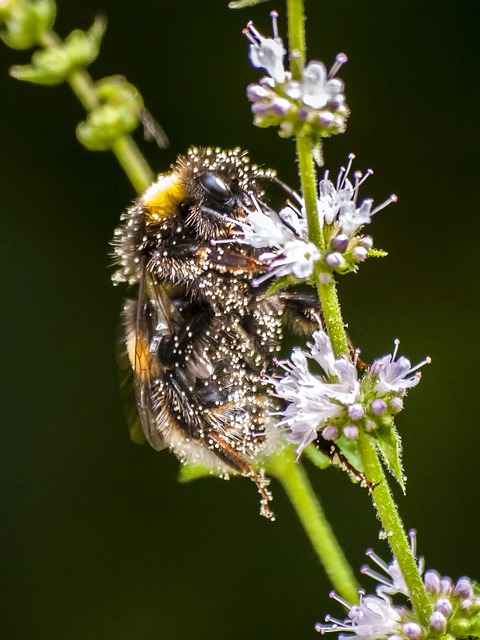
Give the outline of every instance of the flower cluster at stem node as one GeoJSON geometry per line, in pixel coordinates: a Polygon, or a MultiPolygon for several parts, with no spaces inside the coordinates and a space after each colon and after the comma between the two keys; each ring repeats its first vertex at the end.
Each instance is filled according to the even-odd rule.
{"type": "Polygon", "coordinates": [[[249,52],[250,61],[254,67],[263,69],[269,74],[247,88],[247,96],[251,103],[255,124],[261,127],[278,126],[281,137],[299,136],[307,138],[312,146],[316,146],[321,138],[344,132],[349,111],[345,99],[343,82],[334,75],[347,60],[347,56],[342,53],[337,55],[336,60],[329,72],[321,61],[311,61],[304,68],[301,64],[300,57],[293,52],[291,63],[299,67],[297,75],[284,68],[285,47],[278,33],[277,20],[278,14],[272,11],[273,37],[269,38],[263,36],[250,21],[243,31],[250,43],[249,52]]]}
{"type": "Polygon", "coordinates": [[[278,424],[286,429],[285,439],[297,445],[296,454],[300,455],[304,448],[321,434],[324,440],[336,440],[342,436],[350,440],[355,440],[363,429],[374,437],[380,437],[381,433],[393,428],[395,415],[403,408],[403,399],[408,389],[417,385],[421,376],[418,369],[429,362],[428,358],[413,368],[407,358],[398,355],[399,340],[395,341],[394,353],[375,360],[371,367],[360,374],[356,362],[345,356],[336,359],[329,336],[321,326],[312,336],[313,343],[307,343],[308,351],[295,347],[289,359],[278,364],[286,373],[281,377],[268,378],[274,388],[275,395],[287,403],[278,424]],[[321,370],[320,374],[310,373],[309,361],[313,361],[321,370]]]}
{"type": "Polygon", "coordinates": [[[252,283],[258,285],[272,277],[288,277],[313,284],[312,276],[316,270],[321,283],[328,284],[333,273],[342,274],[357,270],[359,265],[370,255],[382,256],[383,252],[374,250],[372,238],[363,234],[363,227],[370,223],[376,213],[397,199],[394,194],[375,208],[371,197],[358,202],[358,195],[360,187],[372,171],[368,170],[363,174],[357,170],[351,182],[349,176],[355,155],[349,154],[347,166],[340,168],[335,184],[329,178],[329,172],[325,171],[323,179],[319,181],[315,213],[324,241],[322,250],[310,241],[304,198],[289,189],[292,199],[278,212],[252,197],[251,207],[245,207],[245,219],[234,221],[238,228],[238,240],[257,248],[266,248],[260,258],[268,267],[268,271],[252,283]]]}
{"type": "MultiPolygon", "coordinates": [[[[381,574],[367,566],[362,568],[362,572],[378,581],[375,595],[366,595],[364,591],[359,592],[359,604],[350,604],[333,592],[329,595],[347,609],[347,619],[340,620],[327,615],[325,619],[326,624],[318,623],[315,627],[317,631],[323,634],[330,632],[338,633],[339,640],[450,640],[463,638],[480,637],[480,590],[468,577],[461,577],[455,583],[449,577],[443,577],[435,570],[423,571],[423,559],[418,560],[418,569],[423,581],[431,607],[427,628],[418,621],[410,601],[410,595],[396,559],[388,565],[372,551],[366,553],[386,575],[381,574]],[[394,604],[391,597],[398,594],[407,598],[407,604],[394,604]]],[[[415,533],[411,531],[412,552],[415,545],[415,533]]]]}

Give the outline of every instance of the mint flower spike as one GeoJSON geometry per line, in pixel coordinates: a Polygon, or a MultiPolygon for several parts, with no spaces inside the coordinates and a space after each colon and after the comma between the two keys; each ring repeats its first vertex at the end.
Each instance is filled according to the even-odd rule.
{"type": "MultiPolygon", "coordinates": [[[[344,132],[349,112],[344,95],[344,83],[334,75],[347,60],[347,56],[342,53],[338,54],[335,62],[329,72],[321,61],[310,61],[304,68],[300,68],[300,78],[293,80],[291,72],[285,69],[284,62],[286,51],[283,41],[278,35],[277,12],[271,12],[273,37],[269,38],[262,35],[250,21],[243,31],[250,43],[249,56],[252,66],[265,70],[267,74],[257,83],[249,85],[247,89],[247,98],[251,101],[255,124],[261,127],[278,126],[281,137],[299,136],[307,139],[312,148],[316,147],[321,138],[344,132]]],[[[301,64],[297,55],[296,64],[301,64]]]]}
{"type": "MultiPolygon", "coordinates": [[[[339,634],[339,640],[410,640],[450,639],[459,638],[465,639],[479,636],[480,614],[480,599],[478,589],[468,577],[461,577],[454,583],[450,578],[441,576],[437,571],[431,570],[424,572],[424,563],[422,557],[418,561],[418,570],[426,590],[431,612],[424,626],[419,622],[411,604],[411,595],[402,576],[395,558],[389,565],[371,550],[366,553],[388,576],[381,574],[368,567],[362,567],[361,572],[381,583],[376,588],[376,595],[365,595],[364,591],[359,591],[360,599],[358,604],[350,604],[333,592],[329,595],[347,609],[347,618],[342,621],[327,615],[325,619],[326,624],[319,623],[314,627],[319,633],[335,632],[339,634]],[[398,607],[390,597],[400,593],[403,600],[407,597],[407,602],[398,607]]],[[[409,534],[412,553],[416,557],[416,533],[413,529],[409,534]]]]}
{"type": "Polygon", "coordinates": [[[417,385],[421,377],[418,368],[429,362],[429,357],[415,367],[411,367],[409,360],[403,357],[397,359],[399,340],[395,342],[394,352],[375,361],[368,371],[359,372],[355,362],[345,355],[336,359],[329,336],[319,323],[319,329],[312,333],[313,342],[307,344],[307,350],[296,348],[292,351],[290,359],[278,363],[284,374],[271,377],[266,380],[273,388],[273,394],[284,401],[285,407],[279,415],[278,427],[282,429],[286,440],[297,445],[296,454],[300,456],[304,448],[320,434],[326,440],[336,440],[342,436],[350,440],[356,440],[361,431],[368,432],[375,440],[392,472],[402,485],[402,475],[398,437],[394,429],[394,418],[403,407],[403,398],[409,388],[417,385]],[[309,360],[313,360],[321,367],[321,374],[312,374],[309,369],[309,360]]]}

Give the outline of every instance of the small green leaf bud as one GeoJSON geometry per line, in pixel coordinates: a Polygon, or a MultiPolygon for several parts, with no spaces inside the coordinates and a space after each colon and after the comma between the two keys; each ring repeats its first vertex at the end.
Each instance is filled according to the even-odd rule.
{"type": "Polygon", "coordinates": [[[64,42],[35,52],[32,57],[32,65],[14,66],[10,71],[11,75],[18,79],[34,83],[51,86],[59,84],[66,80],[75,72],[87,68],[98,56],[100,44],[106,29],[106,20],[102,17],[97,17],[92,26],[87,32],[75,30],[66,38],[64,42]]]}
{"type": "Polygon", "coordinates": [[[38,45],[41,41],[43,34],[51,29],[54,23],[56,15],[56,6],[54,0],[37,0],[34,2],[27,0],[0,0],[0,25],[3,24],[5,30],[1,35],[2,40],[8,47],[19,50],[28,49],[38,45]]]}

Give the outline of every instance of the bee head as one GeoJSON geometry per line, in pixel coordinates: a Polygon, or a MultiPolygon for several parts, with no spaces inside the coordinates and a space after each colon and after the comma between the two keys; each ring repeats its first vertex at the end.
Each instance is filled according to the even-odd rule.
{"type": "Polygon", "coordinates": [[[232,191],[231,187],[217,172],[211,171],[206,171],[206,172],[197,176],[198,183],[204,191],[207,199],[223,208],[231,208],[236,202],[237,198],[232,191]]]}
{"type": "Polygon", "coordinates": [[[232,237],[235,230],[235,220],[245,216],[243,205],[250,203],[250,194],[260,195],[258,179],[263,177],[263,172],[257,168],[250,165],[247,155],[239,149],[226,151],[216,148],[192,148],[184,158],[179,161],[178,170],[185,185],[185,191],[189,196],[185,202],[185,223],[200,239],[216,239],[232,237]]]}

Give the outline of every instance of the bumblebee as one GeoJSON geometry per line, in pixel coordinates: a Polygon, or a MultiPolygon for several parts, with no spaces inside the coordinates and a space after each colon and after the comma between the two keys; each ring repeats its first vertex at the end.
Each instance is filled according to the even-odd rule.
{"type": "Polygon", "coordinates": [[[238,149],[227,151],[209,148],[191,148],[185,156],[180,156],[170,172],[160,176],[123,215],[114,238],[114,253],[118,269],[113,277],[115,283],[124,282],[137,287],[136,299],[126,301],[123,312],[123,350],[133,377],[137,409],[146,439],[155,450],[170,447],[181,462],[205,465],[220,476],[233,472],[252,478],[261,494],[262,513],[270,518],[268,481],[252,467],[281,444],[268,414],[275,407],[262,382],[265,372],[269,370],[279,348],[285,309],[295,297],[283,295],[262,296],[263,291],[252,287],[251,280],[267,269],[260,259],[262,250],[238,242],[237,221],[245,217],[247,208],[262,202],[262,185],[275,174],[250,164],[247,155],[238,149]]]}

